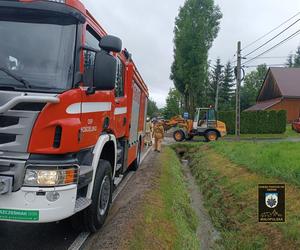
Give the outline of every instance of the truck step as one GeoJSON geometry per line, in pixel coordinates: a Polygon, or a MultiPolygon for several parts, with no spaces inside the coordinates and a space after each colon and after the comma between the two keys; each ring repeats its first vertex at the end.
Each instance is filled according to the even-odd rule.
{"type": "Polygon", "coordinates": [[[120,184],[123,179],[124,176],[122,175],[117,176],[119,177],[115,177],[114,181],[114,185],[117,186],[120,184]]]}
{"type": "Polygon", "coordinates": [[[89,199],[86,198],[81,197],[76,200],[74,212],[77,213],[83,210],[89,206],[91,205],[92,201],[93,200],[89,199]]]}

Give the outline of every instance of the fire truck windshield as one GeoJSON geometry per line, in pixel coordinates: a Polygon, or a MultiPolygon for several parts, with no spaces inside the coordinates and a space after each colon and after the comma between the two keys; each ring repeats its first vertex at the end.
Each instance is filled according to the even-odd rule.
{"type": "Polygon", "coordinates": [[[0,86],[9,87],[16,89],[21,89],[26,87],[11,75],[18,76],[29,84],[30,89],[35,91],[42,90],[53,92],[58,92],[70,88],[72,84],[74,73],[74,55],[76,40],[76,22],[73,18],[51,14],[40,13],[29,11],[10,13],[8,10],[4,15],[0,14],[0,68],[12,73],[10,75],[0,70],[0,86]]]}

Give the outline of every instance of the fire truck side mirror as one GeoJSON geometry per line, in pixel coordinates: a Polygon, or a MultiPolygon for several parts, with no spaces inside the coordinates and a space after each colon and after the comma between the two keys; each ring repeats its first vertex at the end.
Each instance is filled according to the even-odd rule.
{"type": "Polygon", "coordinates": [[[105,91],[112,90],[116,87],[115,86],[117,75],[116,76],[117,69],[117,62],[116,58],[109,53],[103,50],[96,53],[95,61],[94,66],[94,86],[96,90],[100,90],[105,91]]]}
{"type": "Polygon", "coordinates": [[[99,44],[100,48],[108,52],[114,52],[118,53],[121,52],[122,48],[122,40],[119,38],[114,36],[108,35],[107,35],[102,38],[99,44]]]}

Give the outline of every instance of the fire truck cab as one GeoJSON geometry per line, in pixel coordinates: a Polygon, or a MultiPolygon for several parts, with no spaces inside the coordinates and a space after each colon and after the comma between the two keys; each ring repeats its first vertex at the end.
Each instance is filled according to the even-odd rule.
{"type": "Polygon", "coordinates": [[[139,165],[143,142],[147,107],[148,90],[128,51],[122,48],[122,43],[119,38],[109,35],[105,31],[78,0],[30,0],[8,1],[0,0],[0,221],[39,223],[58,221],[72,216],[89,231],[95,232],[103,225],[112,201],[112,193],[128,169],[137,170],[139,165]]]}

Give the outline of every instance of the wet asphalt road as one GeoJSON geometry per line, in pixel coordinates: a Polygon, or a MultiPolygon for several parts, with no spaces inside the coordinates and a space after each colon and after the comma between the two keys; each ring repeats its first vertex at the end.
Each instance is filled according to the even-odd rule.
{"type": "Polygon", "coordinates": [[[0,249],[3,250],[53,250],[64,250],[68,249],[70,245],[74,242],[79,233],[73,230],[69,221],[63,221],[58,223],[40,224],[22,224],[16,223],[0,222],[0,249]]]}

